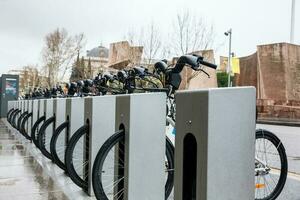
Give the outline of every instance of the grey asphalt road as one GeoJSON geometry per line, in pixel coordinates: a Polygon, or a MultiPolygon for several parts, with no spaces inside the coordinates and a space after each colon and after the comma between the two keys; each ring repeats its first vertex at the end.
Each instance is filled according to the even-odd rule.
{"type": "Polygon", "coordinates": [[[288,163],[289,173],[287,181],[285,187],[282,192],[280,196],[276,199],[281,200],[300,200],[300,127],[279,126],[271,125],[266,125],[258,124],[257,127],[260,128],[268,130],[272,132],[279,137],[285,147],[288,158],[288,163]]]}

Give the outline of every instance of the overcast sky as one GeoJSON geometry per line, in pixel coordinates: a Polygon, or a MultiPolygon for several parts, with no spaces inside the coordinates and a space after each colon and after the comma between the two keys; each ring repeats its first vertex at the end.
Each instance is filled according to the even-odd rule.
{"type": "MultiPolygon", "coordinates": [[[[118,41],[124,39],[124,35],[131,29],[137,29],[148,24],[152,21],[159,26],[161,32],[166,36],[171,30],[177,13],[187,10],[200,17],[204,17],[208,23],[212,23],[215,28],[217,44],[225,44],[216,52],[216,56],[223,55],[227,55],[228,48],[227,39],[224,35],[224,31],[228,30],[229,28],[233,28],[233,51],[239,56],[244,56],[253,53],[256,49],[256,45],[278,42],[289,42],[290,24],[291,0],[194,0],[80,0],[0,0],[0,73],[5,73],[10,69],[20,68],[27,64],[41,64],[41,51],[46,34],[58,27],[65,27],[69,33],[75,34],[80,32],[84,32],[87,39],[86,50],[102,44],[108,47],[110,42],[118,41]]],[[[300,44],[300,1],[296,0],[296,22],[295,43],[300,44]]]]}

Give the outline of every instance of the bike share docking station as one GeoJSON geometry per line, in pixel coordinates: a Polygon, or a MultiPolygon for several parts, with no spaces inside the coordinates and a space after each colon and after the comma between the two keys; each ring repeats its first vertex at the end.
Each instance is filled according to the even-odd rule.
{"type": "MultiPolygon", "coordinates": [[[[105,141],[112,135],[116,132],[115,125],[116,98],[116,96],[108,95],[107,96],[93,97],[88,97],[85,99],[84,110],[84,122],[89,125],[89,129],[88,136],[86,136],[85,141],[86,148],[85,149],[89,151],[88,154],[85,154],[85,160],[90,160],[88,167],[83,170],[88,171],[84,174],[88,174],[88,186],[87,193],[91,196],[93,196],[92,181],[92,167],[95,160],[97,154],[99,150],[105,141]],[[86,140],[89,138],[89,141],[86,140]]],[[[114,177],[105,177],[109,180],[106,181],[111,181],[114,177]]],[[[110,172],[111,173],[115,170],[112,168],[110,172]]]]}
{"type": "Polygon", "coordinates": [[[29,100],[22,100],[22,107],[21,116],[19,117],[17,125],[18,129],[18,130],[22,135],[28,137],[25,134],[25,133],[27,130],[27,121],[28,120],[24,121],[27,117],[29,113],[29,100]]]}
{"type": "MultiPolygon", "coordinates": [[[[17,114],[21,111],[19,111],[21,103],[19,102],[21,101],[16,101],[14,104],[15,111],[14,109],[14,111],[11,115],[10,120],[11,124],[10,124],[13,129],[15,125],[14,124],[16,120],[16,118],[17,114]]],[[[15,129],[13,132],[15,133],[15,129]]]]}
{"type": "Polygon", "coordinates": [[[65,117],[66,115],[66,120],[69,121],[69,134],[67,137],[68,141],[71,137],[73,133],[74,134],[84,123],[84,98],[76,97],[72,98],[67,98],[66,101],[66,112],[65,117]]]}
{"type": "Polygon", "coordinates": [[[255,115],[256,95],[255,88],[251,87],[239,87],[241,88],[210,89],[191,91],[184,91],[176,93],[176,126],[175,171],[174,200],[229,200],[254,199],[254,178],[255,140],[255,115]]]}
{"type": "Polygon", "coordinates": [[[7,109],[10,114],[12,111],[13,108],[14,110],[14,103],[17,101],[8,101],[8,103],[7,107],[8,105],[7,109]]]}
{"type": "Polygon", "coordinates": [[[22,117],[24,110],[24,102],[25,101],[21,100],[17,103],[17,109],[15,113],[13,115],[11,120],[12,122],[12,126],[16,129],[14,130],[17,135],[19,132],[19,128],[18,130],[19,126],[20,118],[22,117]]]}
{"type": "Polygon", "coordinates": [[[26,101],[27,107],[26,112],[27,110],[27,114],[24,119],[25,120],[27,121],[23,122],[24,124],[25,122],[24,126],[24,130],[27,135],[28,135],[28,132],[29,134],[32,127],[33,123],[32,125],[32,107],[33,103],[32,100],[28,100],[26,101]]]}
{"type": "Polygon", "coordinates": [[[20,100],[18,107],[18,111],[16,115],[14,117],[14,125],[16,129],[18,124],[18,119],[19,119],[23,111],[23,100],[20,100]]]}
{"type": "MultiPolygon", "coordinates": [[[[53,100],[53,114],[55,117],[54,127],[55,129],[62,124],[68,121],[67,117],[66,116],[66,103],[67,99],[63,98],[59,99],[58,98],[53,100]]],[[[57,145],[62,147],[63,149],[59,151],[65,151],[66,142],[67,142],[66,134],[68,130],[68,128],[64,130],[62,130],[63,132],[62,137],[59,137],[58,141],[57,139],[57,145]]],[[[60,153],[56,155],[58,156],[60,160],[64,160],[64,153],[60,153]]]]}
{"type": "Polygon", "coordinates": [[[53,99],[53,114],[55,117],[55,128],[59,127],[58,126],[66,121],[66,99],[62,98],[60,99],[56,98],[58,99],[53,99]]]}
{"type": "MultiPolygon", "coordinates": [[[[85,123],[89,124],[89,148],[88,187],[88,194],[93,196],[92,183],[92,170],[96,155],[101,147],[108,138],[120,130],[124,130],[125,138],[125,143],[124,147],[125,155],[122,159],[124,159],[124,170],[112,169],[113,177],[120,177],[125,176],[121,187],[115,188],[112,195],[116,194],[120,194],[120,189],[124,190],[124,199],[131,200],[145,197],[150,200],[161,200],[165,199],[165,144],[165,137],[166,95],[163,93],[150,93],[146,94],[139,94],[93,97],[89,97],[85,99],[85,123]]],[[[120,155],[119,151],[114,151],[115,157],[111,162],[115,162],[114,166],[119,166],[120,155]]]]}
{"type": "Polygon", "coordinates": [[[19,132],[19,129],[20,121],[22,118],[24,114],[24,110],[25,104],[24,100],[21,100],[19,104],[19,112],[18,112],[16,116],[15,114],[14,124],[17,131],[19,132]]]}
{"type": "Polygon", "coordinates": [[[43,100],[44,104],[44,108],[45,118],[46,121],[44,122],[45,124],[48,119],[50,124],[51,122],[51,125],[47,126],[46,130],[45,131],[45,148],[49,153],[50,151],[50,142],[53,134],[54,128],[53,119],[56,117],[53,114],[53,99],[47,99],[43,100]]]}
{"type": "Polygon", "coordinates": [[[10,128],[13,128],[12,123],[13,117],[14,115],[17,111],[19,103],[19,101],[8,101],[8,108],[10,111],[7,116],[7,122],[9,123],[7,123],[10,128]]]}
{"type": "Polygon", "coordinates": [[[38,118],[42,118],[40,117],[45,116],[45,99],[39,99],[38,102],[38,118]]]}
{"type": "MultiPolygon", "coordinates": [[[[77,97],[73,97],[75,98],[67,98],[66,101],[66,106],[65,121],[69,121],[68,129],[66,132],[65,143],[68,144],[70,139],[73,135],[79,128],[83,126],[84,122],[84,99],[86,98],[77,97]]],[[[74,151],[76,155],[83,155],[83,151],[84,145],[83,143],[78,143],[74,151]]],[[[84,156],[80,157],[79,156],[76,158],[78,163],[83,163],[84,161],[84,156]]],[[[85,175],[83,170],[77,170],[77,175],[81,176],[85,175]]],[[[65,156],[66,155],[63,155],[64,159],[64,163],[67,163],[65,156]]]]}
{"type": "Polygon", "coordinates": [[[30,129],[28,129],[28,133],[30,134],[32,127],[37,120],[38,120],[39,116],[39,107],[38,109],[39,104],[39,100],[31,100],[32,104],[32,116],[30,129]]]}
{"type": "MultiPolygon", "coordinates": [[[[10,120],[10,118],[14,112],[16,108],[17,101],[8,101],[8,109],[7,118],[7,122],[11,121],[10,120]]],[[[11,124],[7,123],[9,126],[10,128],[10,125],[11,124]]]]}

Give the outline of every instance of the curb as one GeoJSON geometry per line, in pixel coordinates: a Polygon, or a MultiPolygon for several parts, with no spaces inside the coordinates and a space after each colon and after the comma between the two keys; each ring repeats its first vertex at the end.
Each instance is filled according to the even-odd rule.
{"type": "Polygon", "coordinates": [[[285,121],[275,120],[259,119],[258,121],[257,119],[257,124],[265,124],[274,125],[287,126],[300,127],[300,121],[285,121]]]}

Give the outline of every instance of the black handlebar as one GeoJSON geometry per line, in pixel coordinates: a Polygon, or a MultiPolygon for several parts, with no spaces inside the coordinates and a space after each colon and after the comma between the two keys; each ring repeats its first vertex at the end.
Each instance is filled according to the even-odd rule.
{"type": "Polygon", "coordinates": [[[194,55],[182,55],[178,60],[175,66],[172,70],[173,73],[180,73],[183,69],[185,65],[190,65],[192,69],[196,70],[198,69],[200,64],[204,65],[211,68],[216,69],[217,67],[217,65],[213,64],[203,60],[204,58],[202,56],[194,55]]]}
{"type": "Polygon", "coordinates": [[[173,73],[180,73],[183,69],[186,64],[191,66],[193,68],[198,68],[198,58],[200,58],[193,55],[184,55],[180,57],[176,63],[175,67],[172,70],[173,73]]]}
{"type": "Polygon", "coordinates": [[[207,62],[203,60],[200,60],[199,63],[208,67],[213,68],[211,69],[216,69],[217,67],[218,66],[212,63],[207,62]]]}

